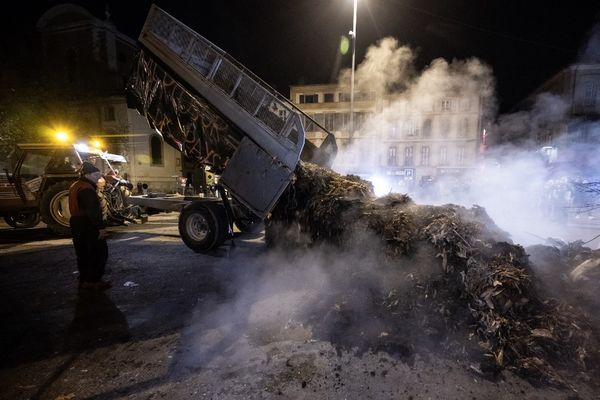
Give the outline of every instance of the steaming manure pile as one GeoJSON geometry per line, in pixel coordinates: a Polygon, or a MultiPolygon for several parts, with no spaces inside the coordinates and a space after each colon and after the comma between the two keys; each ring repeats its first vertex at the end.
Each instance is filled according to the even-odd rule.
{"type": "MultiPolygon", "coordinates": [[[[386,348],[385,340],[391,341],[398,337],[393,330],[399,330],[401,335],[423,335],[428,330],[439,330],[440,326],[425,322],[420,323],[421,332],[409,332],[403,323],[409,308],[414,306],[416,318],[422,321],[430,318],[431,313],[437,313],[444,322],[445,335],[460,325],[468,328],[460,343],[478,343],[479,367],[473,368],[485,374],[496,374],[505,368],[527,378],[557,385],[566,385],[567,374],[585,378],[597,374],[599,355],[597,328],[579,308],[555,300],[539,285],[523,247],[511,243],[507,234],[498,228],[482,208],[475,206],[469,209],[455,205],[433,206],[415,204],[407,195],[393,194],[375,199],[369,183],[353,176],[343,176],[311,164],[303,163],[296,169],[297,181],[292,192],[283,197],[273,214],[275,220],[298,226],[312,246],[330,242],[346,253],[368,242],[368,237],[376,237],[377,250],[386,261],[388,281],[399,286],[367,290],[369,294],[345,293],[334,307],[339,319],[350,318],[344,312],[344,305],[350,297],[367,296],[374,305],[373,312],[380,321],[379,332],[369,345],[372,350],[386,348]],[[438,273],[429,275],[423,271],[432,269],[438,273]]],[[[350,335],[352,331],[344,331],[339,335],[350,335]]]]}

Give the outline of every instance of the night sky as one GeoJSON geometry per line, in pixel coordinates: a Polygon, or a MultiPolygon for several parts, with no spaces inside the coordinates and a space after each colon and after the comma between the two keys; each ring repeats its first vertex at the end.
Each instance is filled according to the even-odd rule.
{"type": "MultiPolygon", "coordinates": [[[[561,69],[578,60],[579,51],[595,24],[600,23],[600,2],[519,0],[359,0],[357,31],[357,64],[361,61],[368,46],[385,36],[392,36],[418,50],[417,67],[422,68],[438,56],[446,59],[476,57],[491,65],[497,80],[497,91],[502,112],[509,111],[513,105],[561,69]]],[[[352,0],[252,0],[184,1],[164,0],[155,3],[228,52],[285,95],[292,84],[329,82],[334,68],[340,37],[352,28],[352,0]]],[[[107,3],[113,20],[120,31],[134,38],[138,36],[152,1],[76,1],[70,1],[85,7],[96,16],[103,18],[107,3]]],[[[33,3],[23,1],[17,6],[16,14],[2,28],[10,41],[13,33],[31,28],[46,9],[62,2],[46,1],[33,3]]],[[[342,68],[351,66],[351,58],[349,54],[342,58],[342,68]]]]}

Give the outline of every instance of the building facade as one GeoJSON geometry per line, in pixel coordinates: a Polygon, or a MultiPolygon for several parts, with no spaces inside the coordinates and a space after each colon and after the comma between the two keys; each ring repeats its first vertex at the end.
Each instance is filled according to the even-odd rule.
{"type": "Polygon", "coordinates": [[[136,42],[118,31],[107,15],[104,20],[95,17],[82,7],[70,4],[54,6],[41,16],[37,24],[40,33],[45,82],[68,90],[73,100],[68,103],[72,121],[77,121],[81,136],[100,137],[110,151],[123,154],[129,162],[122,171],[132,183],[147,184],[150,191],[171,192],[176,191],[178,178],[182,173],[180,152],[164,143],[162,139],[136,111],[127,108],[124,90],[137,48],[136,42]]]}
{"type": "MultiPolygon", "coordinates": [[[[478,161],[484,120],[482,100],[479,96],[441,96],[422,101],[409,101],[397,96],[379,96],[375,93],[355,93],[354,118],[350,119],[350,95],[348,89],[335,84],[291,86],[290,100],[312,118],[335,135],[340,150],[336,167],[339,171],[367,176],[376,174],[385,176],[393,182],[392,190],[406,190],[425,181],[450,175],[456,176],[475,167],[478,161]]],[[[307,128],[307,138],[319,145],[322,138],[310,130],[310,124],[305,124],[307,128]]]]}
{"type": "Polygon", "coordinates": [[[547,81],[517,106],[517,113],[525,113],[533,123],[526,126],[526,130],[517,132],[521,138],[525,138],[527,144],[535,149],[542,149],[548,153],[549,162],[569,165],[584,175],[598,175],[594,172],[600,165],[597,161],[597,150],[600,145],[600,64],[575,64],[564,69],[547,81]]]}
{"type": "MultiPolygon", "coordinates": [[[[182,175],[182,164],[180,152],[164,143],[161,138],[136,111],[127,108],[125,93],[126,82],[138,48],[134,40],[119,32],[106,13],[105,19],[97,18],[84,8],[73,4],[61,4],[49,9],[38,19],[35,32],[24,36],[23,41],[14,47],[28,47],[34,51],[15,53],[10,60],[0,63],[0,91],[19,91],[49,96],[53,101],[52,120],[42,122],[48,126],[58,125],[69,131],[73,140],[84,141],[94,138],[104,143],[104,150],[124,155],[129,162],[121,170],[134,185],[146,183],[151,191],[172,192],[177,188],[177,178],[182,175]]],[[[31,105],[33,114],[39,105],[31,105]]],[[[40,132],[40,140],[46,140],[40,132]]]]}

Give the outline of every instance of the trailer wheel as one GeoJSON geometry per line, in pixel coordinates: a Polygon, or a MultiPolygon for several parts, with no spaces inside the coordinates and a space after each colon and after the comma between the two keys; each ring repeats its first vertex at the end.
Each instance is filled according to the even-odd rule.
{"type": "Polygon", "coordinates": [[[5,222],[9,225],[14,228],[30,228],[36,226],[40,222],[40,218],[39,213],[35,212],[22,212],[5,216],[4,217],[5,222]]]}
{"type": "Polygon", "coordinates": [[[69,225],[70,213],[68,200],[69,190],[72,183],[71,181],[62,181],[54,184],[47,189],[43,194],[40,203],[40,214],[42,219],[54,233],[61,235],[66,235],[70,234],[70,223],[69,225]]]}
{"type": "Polygon", "coordinates": [[[180,215],[178,226],[180,235],[185,244],[194,251],[200,253],[205,253],[218,247],[225,241],[229,232],[229,228],[226,213],[222,204],[198,203],[191,203],[183,209],[180,215]]]}

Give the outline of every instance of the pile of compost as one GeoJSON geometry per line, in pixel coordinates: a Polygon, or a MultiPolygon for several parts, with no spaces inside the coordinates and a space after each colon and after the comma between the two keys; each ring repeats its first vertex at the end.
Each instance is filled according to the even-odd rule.
{"type": "MultiPolygon", "coordinates": [[[[475,344],[480,350],[479,366],[474,368],[477,372],[494,375],[507,368],[526,378],[557,385],[566,385],[566,375],[593,376],[598,366],[598,340],[596,327],[579,307],[553,298],[538,280],[525,249],[511,242],[507,233],[498,228],[482,207],[467,208],[455,205],[432,206],[415,204],[407,195],[392,194],[379,198],[374,197],[370,183],[353,176],[343,176],[312,164],[301,163],[296,170],[297,180],[273,212],[273,222],[267,231],[267,237],[285,237],[286,243],[293,237],[302,237],[310,247],[328,242],[340,249],[340,254],[351,251],[372,238],[379,246],[378,250],[386,261],[372,268],[379,269],[384,265],[388,270],[388,285],[368,287],[367,293],[342,292],[327,316],[331,322],[333,314],[339,327],[338,336],[367,336],[373,338],[367,345],[373,350],[387,349],[389,342],[401,340],[412,329],[422,330],[413,337],[423,336],[432,331],[440,338],[447,337],[460,325],[463,343],[475,344]],[[353,331],[349,322],[353,318],[346,304],[356,298],[368,299],[372,313],[378,320],[377,335],[364,335],[365,329],[353,331]],[[407,327],[403,322],[404,318],[419,322],[418,326],[407,327]],[[269,229],[278,229],[277,233],[269,233],[269,229]]],[[[361,276],[362,283],[369,277],[361,276]]]]}

